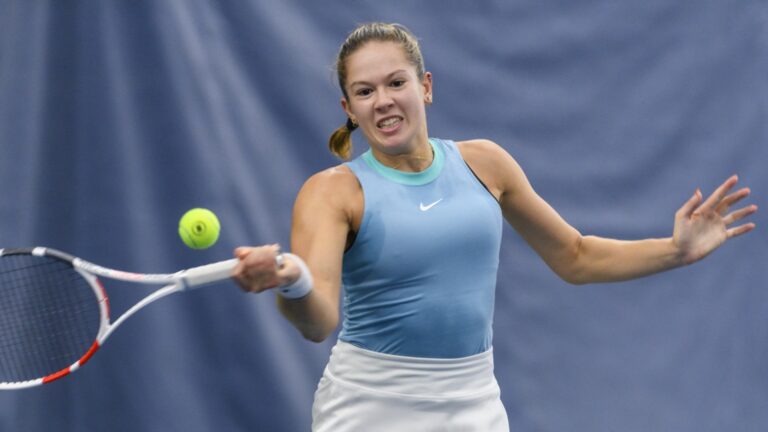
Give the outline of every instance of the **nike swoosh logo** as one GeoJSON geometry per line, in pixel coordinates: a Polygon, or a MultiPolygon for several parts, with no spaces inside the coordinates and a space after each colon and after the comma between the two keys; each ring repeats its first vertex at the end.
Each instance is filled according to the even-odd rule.
{"type": "Polygon", "coordinates": [[[444,199],[442,198],[430,204],[426,205],[425,205],[422,203],[420,203],[420,210],[424,212],[427,211],[436,205],[444,199]]]}

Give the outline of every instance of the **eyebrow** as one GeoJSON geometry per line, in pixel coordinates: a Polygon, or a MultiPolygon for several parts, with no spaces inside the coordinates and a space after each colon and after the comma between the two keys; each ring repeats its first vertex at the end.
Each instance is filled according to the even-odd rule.
{"type": "MultiPolygon", "coordinates": [[[[385,79],[389,79],[395,75],[399,74],[400,73],[406,73],[408,72],[404,69],[399,69],[397,70],[392,72],[387,75],[386,75],[385,79]]],[[[351,88],[355,86],[356,85],[370,85],[370,83],[366,81],[357,81],[350,83],[348,86],[351,88]]]]}

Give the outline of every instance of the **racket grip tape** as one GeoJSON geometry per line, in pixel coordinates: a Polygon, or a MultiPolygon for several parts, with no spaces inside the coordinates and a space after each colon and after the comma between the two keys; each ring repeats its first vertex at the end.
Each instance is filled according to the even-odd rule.
{"type": "Polygon", "coordinates": [[[180,276],[185,284],[186,288],[192,288],[201,286],[230,278],[233,270],[239,261],[237,258],[228,260],[192,268],[183,271],[180,276]]]}

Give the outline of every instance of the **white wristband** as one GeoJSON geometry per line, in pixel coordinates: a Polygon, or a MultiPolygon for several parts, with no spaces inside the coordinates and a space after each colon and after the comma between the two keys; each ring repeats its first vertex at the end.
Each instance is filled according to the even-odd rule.
{"type": "MultiPolygon", "coordinates": [[[[300,269],[300,274],[296,281],[290,284],[279,286],[277,289],[278,294],[282,297],[289,299],[297,299],[305,297],[312,291],[313,285],[313,281],[312,276],[306,264],[299,256],[289,253],[283,253],[282,255],[290,258],[300,269]]],[[[278,263],[282,261],[282,259],[278,259],[278,263]]]]}

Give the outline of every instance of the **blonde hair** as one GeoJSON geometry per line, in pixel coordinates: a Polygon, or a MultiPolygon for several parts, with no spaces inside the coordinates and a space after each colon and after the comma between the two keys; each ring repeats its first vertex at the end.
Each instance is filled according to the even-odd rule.
{"type": "MultiPolygon", "coordinates": [[[[418,42],[414,35],[405,27],[399,24],[394,24],[375,22],[360,25],[350,33],[340,48],[337,57],[335,67],[340,88],[345,99],[349,101],[346,86],[347,75],[346,62],[348,57],[368,42],[374,41],[385,42],[393,42],[399,44],[403,49],[408,60],[415,68],[419,79],[423,79],[425,74],[424,62],[418,42]]],[[[331,136],[328,143],[330,151],[339,158],[346,160],[350,158],[352,151],[351,133],[357,126],[348,118],[346,124],[335,130],[331,136]]]]}

